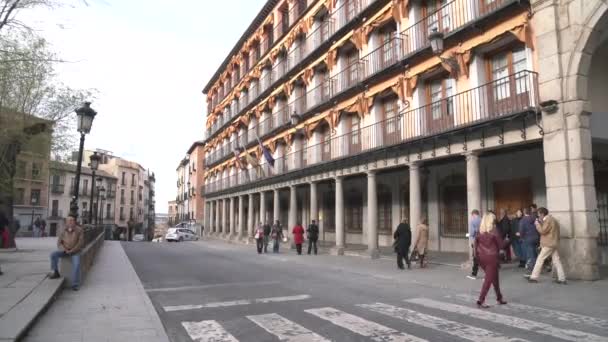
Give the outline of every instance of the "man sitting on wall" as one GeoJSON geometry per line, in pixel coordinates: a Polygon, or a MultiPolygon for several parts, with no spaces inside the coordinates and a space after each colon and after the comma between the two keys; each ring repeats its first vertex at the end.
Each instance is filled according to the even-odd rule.
{"type": "Polygon", "coordinates": [[[71,278],[72,282],[72,290],[76,291],[79,289],[80,273],[80,251],[82,250],[84,243],[84,235],[83,230],[76,222],[76,217],[71,214],[67,219],[66,226],[59,236],[58,235],[57,244],[58,250],[51,253],[51,268],[53,272],[50,277],[50,279],[55,279],[60,277],[58,270],[58,262],[60,257],[71,257],[72,261],[72,274],[71,278]]]}

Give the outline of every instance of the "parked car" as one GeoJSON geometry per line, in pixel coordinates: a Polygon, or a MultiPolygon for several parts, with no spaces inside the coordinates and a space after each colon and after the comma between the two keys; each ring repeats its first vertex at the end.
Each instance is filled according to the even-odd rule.
{"type": "Polygon", "coordinates": [[[134,236],[133,234],[133,239],[131,240],[135,242],[144,241],[144,235],[142,234],[135,234],[134,236]]]}
{"type": "Polygon", "coordinates": [[[198,236],[191,230],[186,228],[181,228],[175,227],[173,228],[169,228],[165,237],[165,240],[171,242],[171,241],[178,242],[187,241],[198,240],[198,236]]]}

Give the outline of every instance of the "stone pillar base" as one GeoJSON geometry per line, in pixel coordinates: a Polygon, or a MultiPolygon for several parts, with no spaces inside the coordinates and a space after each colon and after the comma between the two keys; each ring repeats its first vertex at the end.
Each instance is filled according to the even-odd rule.
{"type": "Polygon", "coordinates": [[[376,259],[380,258],[380,254],[379,249],[376,248],[372,249],[368,249],[366,255],[372,259],[376,259]]]}
{"type": "Polygon", "coordinates": [[[567,279],[572,279],[592,281],[600,279],[598,252],[597,239],[593,238],[574,238],[572,239],[562,239],[560,242],[560,259],[564,268],[565,274],[567,279]]]}
{"type": "Polygon", "coordinates": [[[345,248],[342,246],[337,246],[330,249],[330,254],[336,256],[343,256],[345,251],[345,248]]]}

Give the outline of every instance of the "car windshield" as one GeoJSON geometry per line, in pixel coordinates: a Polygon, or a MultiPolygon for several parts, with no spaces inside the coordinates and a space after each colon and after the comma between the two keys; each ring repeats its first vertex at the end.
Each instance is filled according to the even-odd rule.
{"type": "Polygon", "coordinates": [[[175,234],[177,232],[177,228],[169,228],[167,232],[169,234],[175,234]]]}

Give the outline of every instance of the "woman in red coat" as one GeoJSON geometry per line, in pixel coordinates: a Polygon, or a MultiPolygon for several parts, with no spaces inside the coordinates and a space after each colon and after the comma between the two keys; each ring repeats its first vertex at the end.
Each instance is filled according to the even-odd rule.
{"type": "Polygon", "coordinates": [[[302,246],[304,239],[304,234],[305,230],[304,229],[299,222],[294,227],[292,231],[292,233],[294,237],[294,243],[295,243],[298,255],[301,255],[302,251],[302,246]]]}
{"type": "Polygon", "coordinates": [[[492,213],[488,212],[483,217],[480,226],[479,233],[475,239],[475,254],[479,259],[479,263],[485,273],[485,278],[477,304],[479,308],[488,308],[489,306],[485,304],[485,299],[491,285],[493,285],[496,295],[498,304],[508,304],[504,301],[500,290],[499,281],[499,252],[503,247],[503,243],[496,232],[496,216],[492,213]]]}

